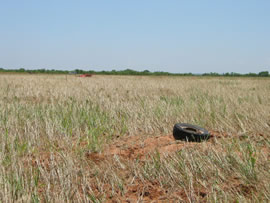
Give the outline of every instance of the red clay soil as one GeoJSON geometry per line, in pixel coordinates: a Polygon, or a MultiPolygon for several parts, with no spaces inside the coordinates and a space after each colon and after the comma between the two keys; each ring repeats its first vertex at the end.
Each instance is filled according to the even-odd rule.
{"type": "MultiPolygon", "coordinates": [[[[114,155],[117,155],[123,158],[132,160],[137,159],[144,160],[150,157],[148,156],[155,152],[159,152],[161,157],[165,156],[172,153],[180,150],[184,148],[193,147],[199,144],[195,142],[190,142],[176,141],[171,133],[168,135],[159,136],[153,137],[149,137],[144,139],[142,136],[133,136],[122,138],[120,138],[113,143],[105,147],[104,153],[87,153],[87,157],[96,163],[102,161],[107,157],[110,157],[114,155]]],[[[211,134],[210,138],[208,142],[212,143],[214,137],[219,138],[228,136],[227,134],[216,132],[218,131],[211,131],[210,134],[211,134]]]]}
{"type": "MultiPolygon", "coordinates": [[[[139,202],[179,202],[179,200],[183,202],[188,202],[188,196],[187,192],[182,189],[171,191],[169,191],[161,187],[161,186],[156,180],[156,182],[136,180],[135,179],[134,183],[125,186],[125,191],[123,192],[116,188],[114,188],[114,195],[111,194],[112,188],[110,184],[103,185],[103,189],[101,192],[95,185],[91,185],[92,191],[98,199],[107,199],[103,202],[111,203],[122,202],[128,203],[139,202]]],[[[202,190],[193,189],[200,200],[200,202],[205,202],[207,193],[202,190]]]]}
{"type": "MultiPolygon", "coordinates": [[[[154,152],[159,152],[161,157],[163,157],[174,152],[176,152],[184,148],[195,147],[201,143],[177,141],[174,138],[170,133],[169,135],[145,138],[141,136],[132,136],[118,139],[113,143],[105,147],[104,153],[89,153],[85,156],[99,165],[105,160],[111,159],[115,154],[126,160],[132,160],[136,159],[145,160],[154,152]]],[[[179,188],[178,190],[168,191],[160,185],[158,181],[154,182],[147,180],[141,181],[140,179],[136,178],[133,183],[125,186],[125,192],[115,191],[117,193],[112,197],[105,192],[106,202],[180,202],[186,202],[193,201],[206,202],[207,200],[208,191],[204,188],[194,188],[196,200],[189,199],[190,194],[183,189],[179,188]]],[[[230,184],[224,186],[224,191],[229,191],[234,190],[242,192],[249,197],[255,189],[250,186],[241,184],[238,180],[234,179],[230,180],[230,184]]],[[[216,140],[217,139],[230,136],[228,134],[215,131],[210,131],[210,139],[205,143],[210,144],[215,144],[216,140]]],[[[97,197],[104,195],[104,192],[94,191],[97,197]]],[[[111,191],[109,183],[106,189],[105,187],[105,191],[111,191]]],[[[125,172],[123,172],[123,177],[130,178],[125,176],[125,172]]]]}
{"type": "MultiPolygon", "coordinates": [[[[162,188],[159,183],[152,182],[148,182],[136,181],[134,184],[127,186],[127,190],[124,195],[120,194],[116,196],[107,198],[106,202],[124,202],[128,203],[139,202],[179,202],[180,199],[184,202],[188,202],[188,197],[184,190],[178,191],[176,191],[172,193],[162,188]]],[[[200,199],[202,203],[206,195],[206,193],[201,192],[202,196],[198,199],[200,199]]]]}
{"type": "Polygon", "coordinates": [[[99,188],[95,178],[89,179],[90,186],[92,190],[91,190],[90,194],[94,194],[97,199],[102,199],[106,202],[110,203],[123,202],[131,203],[136,202],[189,202],[191,197],[196,198],[197,202],[206,202],[208,193],[207,189],[200,187],[194,186],[193,191],[194,191],[192,196],[188,191],[183,188],[179,187],[176,189],[173,187],[171,188],[160,184],[160,180],[150,180],[146,179],[142,180],[138,177],[131,175],[129,171],[123,169],[120,173],[122,177],[126,180],[122,191],[117,187],[112,187],[112,185],[108,183],[103,185],[101,190],[99,188]],[[114,191],[114,194],[111,192],[114,191]]]}
{"type": "Polygon", "coordinates": [[[168,154],[179,150],[186,146],[191,146],[197,144],[195,143],[188,143],[180,142],[182,143],[175,141],[175,140],[172,135],[165,135],[167,136],[151,137],[147,138],[144,140],[139,136],[129,137],[117,142],[117,143],[112,145],[104,151],[104,155],[108,156],[109,155],[118,155],[128,159],[146,159],[149,155],[149,154],[154,152],[158,152],[162,155],[168,154]]]}

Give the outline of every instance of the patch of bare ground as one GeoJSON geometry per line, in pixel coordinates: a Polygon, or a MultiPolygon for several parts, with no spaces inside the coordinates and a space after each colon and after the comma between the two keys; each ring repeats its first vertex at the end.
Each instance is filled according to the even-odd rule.
{"type": "MultiPolygon", "coordinates": [[[[107,145],[102,153],[87,153],[86,158],[100,166],[107,162],[106,164],[111,163],[113,164],[115,155],[117,155],[123,163],[131,162],[138,159],[143,166],[157,151],[162,159],[168,158],[176,152],[185,149],[199,149],[203,151],[207,150],[210,146],[217,151],[225,150],[220,147],[218,139],[234,139],[238,135],[231,135],[216,131],[210,131],[210,138],[203,143],[205,147],[201,147],[202,143],[192,142],[176,141],[172,134],[151,137],[133,136],[123,138],[119,138],[112,143],[107,145]]],[[[204,186],[194,184],[192,194],[184,188],[178,185],[176,190],[174,187],[161,185],[160,181],[154,178],[148,179],[141,179],[137,177],[132,177],[129,170],[120,169],[122,176],[127,181],[124,181],[123,191],[120,189],[113,189],[110,184],[104,186],[103,191],[93,191],[96,197],[102,197],[106,199],[106,202],[135,202],[139,201],[146,202],[188,202],[192,201],[207,202],[211,192],[204,186]],[[111,195],[111,190],[115,190],[115,194],[111,195]]],[[[225,192],[241,194],[248,198],[250,198],[257,193],[257,189],[252,185],[247,184],[237,177],[232,176],[230,180],[226,180],[220,185],[220,189],[225,192]]],[[[95,181],[91,180],[92,185],[91,188],[95,188],[95,181]]]]}
{"type": "MultiPolygon", "coordinates": [[[[178,195],[177,194],[173,195],[168,195],[168,191],[164,190],[158,183],[147,181],[149,182],[135,181],[131,184],[126,186],[125,193],[123,193],[119,190],[115,191],[115,195],[111,195],[109,192],[105,195],[106,197],[106,202],[135,202],[139,201],[148,202],[152,202],[166,200],[166,201],[171,200],[176,200],[180,198],[176,196],[178,195]]],[[[104,188],[105,191],[112,191],[111,185],[107,184],[104,188]]],[[[96,187],[96,191],[93,191],[97,194],[101,194],[99,195],[101,196],[105,194],[100,193],[96,187]]]]}
{"type": "MultiPolygon", "coordinates": [[[[127,190],[125,194],[121,196],[115,197],[108,198],[107,202],[126,202],[128,203],[140,201],[145,202],[175,202],[181,200],[184,202],[188,201],[188,198],[184,190],[170,193],[168,190],[166,190],[160,186],[158,182],[153,182],[147,181],[149,182],[136,181],[136,182],[128,186],[127,185],[127,190]]],[[[202,194],[202,200],[205,195],[205,193],[201,192],[199,193],[202,194]]]]}
{"type": "Polygon", "coordinates": [[[234,191],[238,193],[241,193],[246,196],[251,197],[252,195],[253,194],[257,192],[257,190],[254,186],[246,184],[243,184],[240,179],[235,177],[230,179],[229,179],[225,185],[224,183],[223,190],[223,191],[227,192],[232,191],[234,191]]]}
{"type": "MultiPolygon", "coordinates": [[[[96,199],[103,200],[110,203],[123,202],[129,203],[138,202],[190,202],[190,196],[189,192],[184,189],[180,187],[176,188],[170,188],[160,184],[161,183],[157,180],[140,179],[139,177],[135,177],[130,174],[130,171],[122,169],[121,168],[120,172],[118,168],[119,175],[125,180],[125,184],[121,189],[118,187],[108,183],[104,184],[101,189],[99,186],[100,185],[94,177],[88,180],[89,181],[91,190],[87,190],[89,195],[94,195],[96,199]]],[[[205,189],[201,188],[200,189],[194,188],[194,196],[196,196],[196,200],[198,200],[201,202],[206,202],[208,193],[205,189]]],[[[111,166],[115,163],[111,162],[111,166]]]]}
{"type": "MultiPolygon", "coordinates": [[[[133,160],[134,159],[146,160],[153,152],[159,152],[162,157],[167,155],[178,151],[184,148],[190,148],[200,145],[200,143],[194,142],[189,142],[179,141],[175,140],[172,134],[167,134],[169,135],[164,135],[152,137],[132,136],[118,139],[114,142],[106,146],[104,151],[101,153],[87,153],[86,156],[95,162],[103,161],[107,157],[114,156],[112,155],[117,155],[125,159],[133,160]]],[[[207,144],[212,144],[216,141],[213,140],[216,138],[228,137],[227,133],[221,133],[217,131],[211,131],[209,141],[208,139],[207,144]]]]}
{"type": "MultiPolygon", "coordinates": [[[[103,165],[104,161],[113,162],[112,159],[115,155],[119,156],[123,160],[130,161],[138,159],[142,161],[149,160],[154,152],[159,152],[161,158],[167,157],[171,154],[185,148],[194,148],[202,143],[177,141],[174,138],[172,134],[158,136],[145,138],[141,136],[132,136],[118,139],[114,142],[106,146],[104,151],[101,153],[87,153],[85,157],[99,165],[103,165]]],[[[103,187],[103,191],[99,191],[95,184],[95,180],[89,180],[92,184],[91,188],[96,188],[93,192],[97,198],[103,196],[105,191],[106,202],[135,202],[139,201],[146,202],[177,202],[179,201],[186,202],[190,201],[188,192],[183,189],[172,190],[172,188],[167,188],[160,185],[159,181],[142,180],[136,177],[133,181],[126,181],[131,183],[125,185],[125,192],[116,189],[114,196],[110,194],[112,190],[111,185],[108,184],[103,187]]],[[[197,189],[195,187],[194,189],[196,197],[200,202],[206,202],[208,191],[201,187],[197,189]]],[[[212,131],[209,140],[205,142],[210,145],[216,142],[213,140],[223,137],[228,137],[228,135],[224,133],[220,133],[216,131],[212,131]]],[[[128,180],[131,178],[126,170],[122,170],[122,177],[124,177],[128,180]]]]}

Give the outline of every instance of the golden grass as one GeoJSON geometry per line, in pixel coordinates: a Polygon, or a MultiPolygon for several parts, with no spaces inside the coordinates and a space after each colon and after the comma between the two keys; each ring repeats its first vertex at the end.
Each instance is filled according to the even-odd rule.
{"type": "Polygon", "coordinates": [[[60,75],[24,75],[2,74],[0,78],[0,158],[1,162],[0,185],[0,200],[9,202],[18,201],[49,202],[68,201],[89,202],[117,201],[121,202],[127,199],[131,201],[149,201],[154,200],[194,202],[202,201],[209,202],[255,202],[270,201],[270,165],[269,161],[270,143],[270,80],[258,78],[222,78],[176,77],[116,76],[95,76],[91,78],[82,78],[60,75]],[[127,159],[116,155],[95,161],[86,154],[96,153],[101,154],[108,145],[128,136],[139,136],[143,138],[171,134],[173,125],[178,122],[193,123],[218,132],[228,134],[226,138],[215,139],[213,143],[205,142],[190,148],[185,148],[162,158],[158,152],[152,154],[149,160],[127,159]]]}

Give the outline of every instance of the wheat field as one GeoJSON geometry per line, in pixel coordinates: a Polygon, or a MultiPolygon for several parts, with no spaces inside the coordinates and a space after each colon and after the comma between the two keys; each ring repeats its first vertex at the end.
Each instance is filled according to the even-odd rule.
{"type": "Polygon", "coordinates": [[[129,76],[94,76],[90,78],[81,78],[70,75],[47,75],[1,74],[0,79],[0,198],[2,202],[156,202],[270,202],[270,80],[266,78],[183,77],[129,76]],[[195,124],[204,127],[215,135],[208,141],[200,143],[188,143],[181,141],[171,141],[162,152],[151,140],[153,151],[148,151],[147,139],[162,139],[166,136],[171,136],[174,124],[179,122],[195,124]],[[120,144],[123,151],[129,155],[112,150],[120,144]],[[143,158],[133,156],[139,151],[148,155],[143,158]],[[177,150],[169,151],[170,145],[178,146],[177,150]]]}

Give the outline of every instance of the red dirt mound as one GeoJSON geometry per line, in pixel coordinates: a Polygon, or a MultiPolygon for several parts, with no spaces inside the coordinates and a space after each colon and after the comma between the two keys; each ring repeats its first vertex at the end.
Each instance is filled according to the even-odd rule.
{"type": "MultiPolygon", "coordinates": [[[[161,157],[180,150],[183,148],[192,147],[196,146],[201,143],[192,142],[188,142],[178,141],[174,139],[173,135],[169,134],[170,135],[151,137],[133,136],[122,138],[120,138],[111,144],[105,147],[104,153],[87,153],[87,157],[95,162],[103,161],[107,157],[111,156],[116,155],[120,156],[126,159],[139,159],[144,160],[148,158],[151,153],[155,152],[159,152],[161,157]]],[[[211,135],[209,145],[213,137],[219,138],[222,137],[227,137],[227,135],[215,131],[211,131],[211,135]]]]}
{"type": "Polygon", "coordinates": [[[144,139],[142,137],[138,136],[129,137],[116,142],[109,147],[104,151],[104,155],[106,156],[111,155],[118,155],[128,159],[134,159],[138,158],[141,159],[145,159],[149,154],[154,152],[156,151],[160,153],[162,155],[177,151],[184,147],[185,146],[189,145],[190,146],[197,144],[195,143],[190,143],[178,142],[174,139],[172,135],[165,135],[167,136],[151,137],[144,139]]]}

